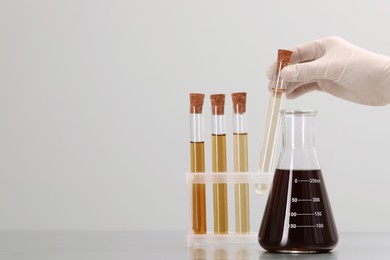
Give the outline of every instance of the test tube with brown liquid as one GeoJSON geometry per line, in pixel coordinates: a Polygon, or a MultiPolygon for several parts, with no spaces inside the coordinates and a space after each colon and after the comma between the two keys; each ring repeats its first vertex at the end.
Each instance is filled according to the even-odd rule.
{"type": "MultiPolygon", "coordinates": [[[[233,108],[234,112],[233,117],[234,161],[234,172],[248,172],[248,156],[247,125],[246,102],[246,93],[244,92],[232,94],[233,108]]],[[[250,233],[249,194],[249,184],[234,184],[235,196],[235,205],[236,233],[245,234],[250,233]]]]}
{"type": "MultiPolygon", "coordinates": [[[[225,94],[215,94],[210,96],[212,108],[212,166],[213,172],[227,172],[226,147],[226,121],[224,113],[225,94]]],[[[227,184],[221,183],[213,184],[214,227],[214,234],[228,234],[228,217],[227,184]]]]}
{"type": "MultiPolygon", "coordinates": [[[[204,121],[203,112],[204,94],[196,93],[190,93],[190,146],[191,168],[191,172],[205,172],[205,163],[204,140],[204,121]]],[[[206,223],[206,197],[205,184],[192,184],[192,228],[195,234],[204,234],[207,232],[206,223]]]]}

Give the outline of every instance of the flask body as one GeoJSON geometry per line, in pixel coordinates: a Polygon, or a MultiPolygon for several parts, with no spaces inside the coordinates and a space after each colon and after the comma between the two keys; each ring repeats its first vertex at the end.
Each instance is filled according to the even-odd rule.
{"type": "Polygon", "coordinates": [[[268,251],[290,253],[317,253],[330,251],[335,247],[338,241],[338,234],[326,189],[324,180],[318,160],[314,143],[314,118],[317,112],[310,110],[281,110],[283,129],[283,148],[275,172],[273,182],[267,202],[259,232],[259,244],[268,251]]]}

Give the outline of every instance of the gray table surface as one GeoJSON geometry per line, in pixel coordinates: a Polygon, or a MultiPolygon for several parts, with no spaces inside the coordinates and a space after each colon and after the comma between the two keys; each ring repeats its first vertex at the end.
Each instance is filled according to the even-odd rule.
{"type": "Polygon", "coordinates": [[[255,243],[241,245],[237,244],[223,245],[210,244],[189,248],[185,247],[185,232],[179,232],[106,231],[0,231],[0,259],[118,259],[208,259],[327,259],[390,259],[390,233],[339,233],[339,244],[331,253],[323,254],[298,255],[280,254],[271,254],[266,252],[255,243]]]}

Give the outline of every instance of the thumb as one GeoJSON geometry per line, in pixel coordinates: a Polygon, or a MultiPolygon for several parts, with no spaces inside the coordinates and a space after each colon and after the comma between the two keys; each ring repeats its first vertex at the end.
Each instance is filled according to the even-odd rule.
{"type": "Polygon", "coordinates": [[[318,60],[309,62],[296,64],[286,66],[281,72],[281,76],[285,81],[290,82],[302,82],[307,83],[315,81],[319,79],[327,79],[327,71],[326,67],[322,65],[323,63],[318,60]]]}

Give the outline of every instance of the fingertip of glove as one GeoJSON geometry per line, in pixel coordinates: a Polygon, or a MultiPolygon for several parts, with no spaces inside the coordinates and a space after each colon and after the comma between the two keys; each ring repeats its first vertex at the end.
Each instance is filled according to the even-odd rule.
{"type": "Polygon", "coordinates": [[[286,98],[288,99],[292,99],[290,100],[295,99],[301,95],[295,91],[293,91],[289,93],[286,93],[286,98]]]}
{"type": "Polygon", "coordinates": [[[294,65],[289,65],[282,69],[281,74],[280,74],[283,79],[287,81],[294,82],[296,81],[298,76],[298,72],[296,66],[294,65]]]}
{"type": "Polygon", "coordinates": [[[270,80],[268,83],[268,91],[270,91],[271,92],[275,85],[275,81],[274,80],[270,80]]]}
{"type": "Polygon", "coordinates": [[[273,64],[270,66],[269,67],[266,73],[267,78],[270,80],[274,79],[275,75],[275,72],[276,66],[277,65],[273,64]]]}

